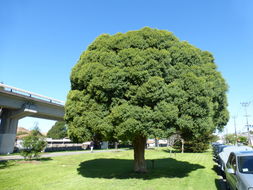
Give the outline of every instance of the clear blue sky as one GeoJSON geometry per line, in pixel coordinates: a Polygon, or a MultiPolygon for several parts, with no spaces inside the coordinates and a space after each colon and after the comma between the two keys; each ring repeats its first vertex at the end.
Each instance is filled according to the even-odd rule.
{"type": "MultiPolygon", "coordinates": [[[[179,39],[188,41],[200,49],[210,51],[215,56],[218,69],[226,80],[229,86],[228,98],[230,115],[237,115],[237,127],[242,130],[245,123],[244,111],[239,102],[253,100],[252,70],[253,66],[253,0],[214,0],[210,1],[196,0],[158,0],[154,1],[140,0],[125,0],[89,1],[77,0],[73,1],[61,0],[1,0],[0,5],[0,82],[62,100],[66,100],[66,96],[70,88],[69,76],[72,68],[76,63],[80,55],[97,36],[103,33],[114,34],[118,32],[125,32],[139,29],[145,26],[168,30],[174,33],[179,39]]],[[[46,132],[54,122],[50,121],[26,118],[20,121],[19,125],[31,129],[35,121],[39,121],[39,127],[46,132]]],[[[250,124],[253,124],[253,101],[248,108],[250,124]]],[[[228,126],[229,131],[233,132],[233,122],[229,121],[228,126]]]]}

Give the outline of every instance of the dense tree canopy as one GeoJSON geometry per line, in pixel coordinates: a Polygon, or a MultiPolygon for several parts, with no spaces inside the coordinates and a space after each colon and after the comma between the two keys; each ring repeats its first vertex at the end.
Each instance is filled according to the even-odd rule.
{"type": "Polygon", "coordinates": [[[65,122],[61,121],[57,121],[59,122],[56,122],[48,132],[47,135],[47,137],[55,139],[61,139],[67,137],[67,130],[65,122]]]}
{"type": "MultiPolygon", "coordinates": [[[[169,31],[146,28],[136,31],[131,31],[124,34],[120,33],[113,35],[104,34],[100,36],[84,51],[79,60],[72,70],[71,77],[71,89],[68,95],[65,118],[68,124],[70,138],[76,141],[83,141],[92,139],[96,136],[102,139],[113,139],[132,140],[136,152],[140,152],[145,144],[146,139],[149,135],[160,136],[176,131],[186,140],[196,141],[208,138],[215,129],[222,129],[228,119],[226,92],[227,86],[219,71],[217,71],[213,56],[209,52],[201,50],[184,41],[180,41],[169,31]]],[[[135,168],[136,171],[145,170],[144,162],[140,161],[135,168]]],[[[141,159],[135,153],[135,163],[141,159]]]]}

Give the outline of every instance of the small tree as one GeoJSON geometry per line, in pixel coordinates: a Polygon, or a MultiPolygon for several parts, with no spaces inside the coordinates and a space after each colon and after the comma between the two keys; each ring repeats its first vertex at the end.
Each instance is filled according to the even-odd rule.
{"type": "Polygon", "coordinates": [[[237,142],[244,143],[242,144],[247,144],[248,142],[248,141],[247,137],[243,136],[238,136],[237,138],[237,142]]]}
{"type": "Polygon", "coordinates": [[[227,143],[236,144],[236,141],[239,143],[247,144],[247,137],[239,135],[236,137],[235,134],[227,134],[225,137],[225,139],[227,143]]]}
{"type": "Polygon", "coordinates": [[[235,144],[236,142],[236,136],[233,134],[227,134],[225,137],[226,142],[228,143],[235,144]]]}
{"type": "Polygon", "coordinates": [[[56,122],[48,132],[47,137],[55,139],[61,139],[65,137],[67,137],[67,130],[65,122],[61,121],[57,121],[59,122],[56,122]]]}
{"type": "Polygon", "coordinates": [[[214,134],[210,136],[211,140],[211,142],[218,142],[216,141],[220,140],[219,136],[214,134]]]}
{"type": "Polygon", "coordinates": [[[38,158],[43,150],[46,146],[47,144],[44,138],[41,134],[38,127],[35,127],[28,136],[24,137],[23,140],[22,145],[24,149],[21,151],[21,155],[26,159],[38,158]]]}

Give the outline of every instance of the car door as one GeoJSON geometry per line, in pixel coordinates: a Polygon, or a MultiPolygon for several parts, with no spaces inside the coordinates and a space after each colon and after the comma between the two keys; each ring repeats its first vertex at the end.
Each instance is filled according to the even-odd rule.
{"type": "Polygon", "coordinates": [[[231,160],[231,168],[236,172],[233,174],[231,174],[231,186],[233,190],[236,190],[237,182],[236,170],[237,171],[236,157],[234,154],[231,160]]]}
{"type": "MultiPolygon", "coordinates": [[[[227,183],[228,183],[230,188],[232,189],[230,190],[236,190],[236,185],[237,179],[235,174],[230,173],[226,172],[227,183]]],[[[234,153],[230,154],[227,164],[227,169],[228,169],[232,168],[236,173],[236,158],[234,154],[232,154],[234,153]]]]}

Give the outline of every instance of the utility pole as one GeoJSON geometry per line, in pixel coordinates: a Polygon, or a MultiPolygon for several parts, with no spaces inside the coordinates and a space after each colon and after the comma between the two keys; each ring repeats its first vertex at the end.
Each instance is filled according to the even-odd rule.
{"type": "Polygon", "coordinates": [[[226,145],[228,143],[227,139],[228,131],[228,126],[225,126],[225,133],[224,137],[225,139],[224,138],[226,145]]]}
{"type": "Polygon", "coordinates": [[[236,138],[235,144],[237,147],[237,136],[236,123],[236,116],[232,116],[233,120],[234,120],[234,124],[235,134],[235,140],[236,138]]]}
{"type": "Polygon", "coordinates": [[[251,146],[250,136],[249,127],[248,119],[249,115],[247,113],[247,107],[249,106],[250,102],[242,102],[241,104],[244,108],[245,110],[246,124],[248,135],[248,142],[251,146]]]}

